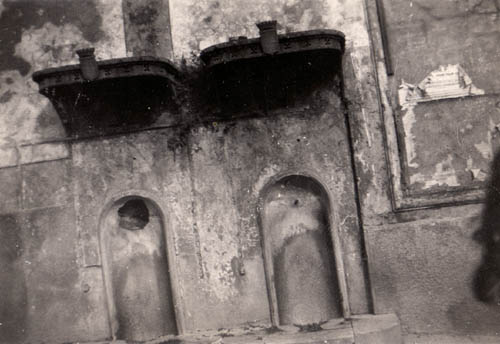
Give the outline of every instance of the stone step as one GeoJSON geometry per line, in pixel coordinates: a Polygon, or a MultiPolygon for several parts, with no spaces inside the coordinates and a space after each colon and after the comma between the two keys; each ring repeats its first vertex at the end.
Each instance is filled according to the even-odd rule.
{"type": "MultiPolygon", "coordinates": [[[[141,344],[403,344],[399,321],[396,315],[392,314],[385,315],[370,315],[354,316],[349,319],[336,319],[322,325],[320,330],[304,328],[300,329],[295,326],[282,326],[278,329],[274,329],[240,332],[231,330],[214,332],[205,332],[194,334],[188,334],[174,337],[170,336],[145,342],[141,344]]],[[[94,342],[85,344],[136,344],[136,342],[118,340],[116,341],[94,342]]]]}

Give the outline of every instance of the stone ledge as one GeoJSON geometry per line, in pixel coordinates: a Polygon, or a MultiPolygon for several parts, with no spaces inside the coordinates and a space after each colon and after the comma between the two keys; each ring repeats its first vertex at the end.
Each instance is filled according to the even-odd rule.
{"type": "MultiPolygon", "coordinates": [[[[249,332],[243,332],[236,330],[227,330],[223,333],[219,332],[204,332],[196,334],[188,334],[174,337],[168,336],[145,342],[143,344],[272,344],[387,344],[403,344],[398,317],[392,313],[385,315],[371,315],[353,316],[350,320],[336,319],[322,325],[323,330],[310,332],[300,331],[296,326],[284,326],[272,331],[268,329],[249,332]]],[[[130,344],[134,342],[119,340],[115,341],[94,342],[86,344],[130,344]]]]}
{"type": "Polygon", "coordinates": [[[385,315],[379,315],[375,316],[369,315],[354,316],[351,321],[353,328],[354,338],[356,344],[401,344],[403,341],[399,321],[396,315],[392,314],[385,315]]]}
{"type": "Polygon", "coordinates": [[[16,147],[5,147],[0,150],[0,168],[4,168],[40,162],[64,159],[68,158],[70,154],[69,149],[67,144],[62,142],[57,142],[55,143],[43,143],[27,144],[16,147]]]}
{"type": "Polygon", "coordinates": [[[488,336],[470,335],[472,336],[464,335],[448,335],[444,334],[438,335],[423,335],[413,334],[406,336],[404,343],[411,344],[491,344],[500,342],[500,332],[498,336],[488,336]]]}

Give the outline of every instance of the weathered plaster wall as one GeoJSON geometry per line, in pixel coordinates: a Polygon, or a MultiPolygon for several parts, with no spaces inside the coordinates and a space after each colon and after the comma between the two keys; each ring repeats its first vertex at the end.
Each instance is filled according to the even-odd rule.
{"type": "MultiPolygon", "coordinates": [[[[2,1],[0,23],[6,44],[0,59],[0,140],[2,195],[0,201],[1,221],[0,278],[9,282],[0,286],[1,313],[0,340],[7,342],[55,342],[102,339],[110,336],[98,232],[102,210],[118,197],[134,194],[153,200],[166,215],[167,244],[176,267],[172,270],[184,330],[224,327],[255,321],[270,324],[256,209],[259,192],[272,177],[286,171],[302,171],[305,165],[318,176],[331,194],[336,208],[352,313],[369,313],[370,305],[363,273],[362,242],[367,246],[375,311],[399,313],[405,333],[495,334],[497,309],[474,300],[471,283],[481,256],[481,247],[471,239],[481,220],[481,205],[393,213],[393,160],[387,158],[391,150],[398,154],[398,143],[390,128],[398,126],[405,160],[412,142],[418,167],[408,166],[414,181],[413,191],[420,193],[458,187],[479,185],[487,171],[497,133],[496,92],[497,48],[491,44],[498,35],[495,2],[480,1],[467,12],[460,2],[434,3],[385,1],[392,21],[388,28],[409,27],[390,49],[396,58],[396,77],[385,76],[374,2],[361,0],[285,1],[170,1],[172,38],[175,60],[193,62],[200,49],[238,35],[257,36],[256,21],[278,19],[282,32],[328,27],[345,32],[347,41],[343,69],[364,234],[359,233],[345,129],[338,100],[333,94],[324,113],[316,112],[313,124],[302,113],[196,127],[188,132],[180,129],[158,130],[125,136],[65,144],[57,141],[65,136],[56,113],[30,80],[33,70],[76,62],[74,51],[79,46],[94,45],[99,59],[149,52],[154,55],[169,57],[169,41],[156,41],[165,22],[164,11],[150,27],[134,13],[135,9],[166,9],[166,1],[123,2],[117,1],[80,2],[70,6],[63,2],[2,1]],[[404,77],[407,89],[426,80],[428,75],[450,65],[460,65],[467,75],[459,74],[458,83],[449,87],[459,98],[420,102],[427,95],[411,91],[412,110],[391,118],[399,103],[397,89],[404,77]],[[424,39],[414,39],[411,24],[425,32],[424,39]],[[474,97],[460,98],[472,82],[474,97]],[[457,33],[441,28],[452,25],[457,33]],[[427,60],[429,50],[437,54],[427,60]],[[33,144],[55,139],[55,143],[33,144]]],[[[423,84],[430,94],[437,89],[423,84]]]]}
{"type": "Polygon", "coordinates": [[[12,182],[12,197],[18,200],[18,204],[9,204],[9,199],[2,197],[2,204],[7,203],[9,211],[2,214],[1,228],[2,238],[0,249],[2,256],[0,273],[2,281],[9,281],[1,289],[2,306],[1,310],[0,341],[7,343],[16,342],[37,342],[41,339],[53,342],[91,338],[105,337],[107,331],[102,283],[93,284],[95,280],[99,280],[100,271],[93,269],[83,271],[77,267],[77,233],[75,229],[75,211],[73,205],[73,188],[71,159],[58,160],[24,165],[15,168],[1,169],[5,176],[11,175],[10,179],[3,178],[3,183],[12,182]]]}
{"type": "Polygon", "coordinates": [[[134,56],[156,56],[171,60],[173,56],[171,30],[169,6],[169,0],[144,0],[140,1],[134,0],[123,0],[123,16],[127,51],[127,55],[134,56]]]}
{"type": "Polygon", "coordinates": [[[459,1],[436,2],[420,0],[411,2],[394,0],[384,0],[391,58],[394,62],[394,74],[391,87],[393,104],[397,106],[397,124],[403,150],[402,162],[404,178],[410,193],[421,193],[451,190],[460,190],[471,187],[484,186],[494,151],[498,147],[499,99],[500,83],[494,76],[499,70],[497,59],[500,49],[494,42],[500,37],[498,22],[500,7],[497,1],[490,0],[465,2],[459,1]]]}
{"type": "MultiPolygon", "coordinates": [[[[349,95],[349,101],[357,105],[351,109],[354,118],[361,118],[359,127],[363,134],[363,140],[367,140],[371,148],[373,141],[382,136],[375,121],[373,125],[368,116],[378,116],[379,110],[376,91],[373,87],[376,83],[370,62],[371,56],[369,36],[366,26],[365,5],[361,0],[343,2],[335,0],[309,1],[278,0],[274,1],[175,1],[170,1],[174,57],[176,61],[184,59],[189,63],[196,62],[196,57],[199,52],[210,45],[226,41],[229,37],[238,36],[257,37],[258,33],[255,23],[263,20],[276,19],[280,24],[279,32],[285,32],[326,28],[338,29],[346,34],[346,49],[344,61],[349,72],[346,79],[346,89],[354,90],[349,95]]],[[[384,192],[385,175],[381,173],[370,187],[377,188],[376,192],[366,193],[370,196],[366,202],[386,210],[391,204],[379,194],[384,192]]],[[[353,313],[364,313],[370,307],[362,301],[358,304],[353,297],[353,313]]],[[[374,159],[380,168],[374,165],[366,167],[374,171],[384,171],[383,161],[374,159]]],[[[362,241],[362,237],[357,237],[349,246],[355,247],[362,241]]],[[[345,218],[347,222],[357,223],[357,218],[345,218]]],[[[357,293],[366,287],[353,285],[357,293]]],[[[365,300],[365,296],[359,296],[359,300],[365,300]]],[[[356,249],[350,254],[357,255],[356,249]]],[[[355,259],[363,259],[360,255],[355,259]]]]}
{"type": "Polygon", "coordinates": [[[295,324],[304,325],[323,322],[333,318],[342,318],[341,295],[335,265],[335,257],[330,232],[329,199],[319,183],[305,177],[291,176],[283,178],[271,185],[263,200],[261,215],[263,242],[268,248],[271,261],[267,265],[267,269],[272,269],[273,283],[275,287],[279,320],[281,324],[295,324]]]}
{"type": "MultiPolygon", "coordinates": [[[[250,322],[269,324],[269,312],[256,207],[259,193],[266,183],[279,173],[308,171],[319,177],[332,196],[337,229],[340,235],[352,313],[368,313],[370,306],[362,259],[361,236],[358,226],[344,112],[337,95],[330,93],[325,96],[328,105],[324,112],[299,113],[291,117],[286,113],[274,119],[249,120],[242,124],[228,123],[196,128],[189,133],[189,145],[185,146],[185,131],[175,129],[149,132],[125,137],[67,144],[60,141],[65,135],[56,113],[46,99],[39,95],[30,75],[35,70],[77,62],[73,51],[82,46],[95,45],[98,59],[102,59],[146,52],[168,57],[168,46],[140,46],[135,51],[142,34],[148,35],[148,27],[142,28],[132,25],[136,8],[127,2],[85,2],[73,7],[60,2],[30,2],[3,1],[2,6],[2,31],[9,43],[3,53],[2,114],[5,131],[2,136],[2,179],[5,193],[0,206],[5,216],[7,238],[2,248],[2,275],[16,288],[2,287],[2,300],[7,300],[2,312],[1,339],[7,342],[67,341],[104,339],[110,336],[98,232],[103,208],[116,197],[136,193],[155,201],[166,214],[166,226],[175,259],[174,280],[178,279],[177,290],[183,328],[187,330],[224,327],[250,322]],[[51,316],[46,318],[41,314],[47,311],[51,316]],[[63,319],[71,319],[71,327],[63,319]],[[44,218],[37,223],[35,216],[44,218]]],[[[341,3],[311,3],[280,4],[275,13],[284,9],[288,31],[316,28],[339,28],[336,23],[360,37],[347,42],[355,64],[368,50],[368,34],[359,30],[361,2],[354,4],[353,11],[343,12],[341,3]],[[331,11],[341,11],[344,18],[326,16],[331,11]]],[[[188,20],[176,26],[181,32],[190,28],[192,15],[178,16],[178,9],[187,3],[170,4],[176,19],[188,20]]],[[[261,11],[241,22],[241,27],[268,18],[260,15],[261,11]]],[[[238,16],[238,4],[226,3],[234,18],[238,16]]],[[[149,2],[146,7],[164,8],[166,2],[149,2]]],[[[184,55],[180,37],[177,41],[179,56],[184,55]]],[[[163,12],[155,25],[165,19],[163,12]]],[[[212,34],[221,35],[217,27],[212,34]]]]}
{"type": "Polygon", "coordinates": [[[103,268],[102,254],[108,250],[99,240],[107,212],[113,202],[125,196],[136,195],[152,201],[166,217],[164,221],[175,305],[181,331],[259,324],[270,326],[269,310],[262,254],[257,204],[264,186],[282,173],[310,174],[320,181],[331,196],[332,230],[338,231],[348,293],[347,297],[353,313],[368,313],[370,306],[362,259],[361,236],[358,225],[351,162],[343,106],[337,88],[313,93],[307,107],[274,113],[274,117],[195,126],[189,130],[178,128],[147,131],[125,136],[64,143],[42,144],[19,150],[21,162],[14,167],[2,169],[6,180],[14,181],[7,189],[12,198],[4,198],[2,207],[14,217],[39,212],[44,220],[39,223],[30,217],[19,225],[8,216],[5,221],[16,229],[6,242],[21,246],[38,245],[30,251],[14,251],[10,245],[1,247],[8,259],[2,272],[18,288],[2,290],[6,299],[17,304],[5,315],[9,319],[17,319],[16,323],[10,322],[2,334],[7,342],[97,340],[111,337],[106,299],[110,302],[106,279],[111,278],[103,268]],[[17,232],[30,234],[34,225],[45,236],[32,240],[17,237],[17,232]],[[47,308],[53,317],[43,321],[35,321],[47,308]],[[29,259],[30,269],[22,267],[23,258],[29,259]],[[63,328],[65,319],[72,319],[72,326],[63,328]],[[49,283],[60,279],[65,287],[49,283]],[[26,283],[26,274],[36,278],[26,283]],[[54,214],[60,207],[66,212],[54,214]],[[47,247],[38,246],[42,241],[47,247]]]}
{"type": "Polygon", "coordinates": [[[349,295],[354,311],[366,312],[368,300],[364,284],[357,225],[353,186],[342,107],[337,96],[331,92],[327,96],[329,106],[320,110],[309,109],[293,114],[284,114],[268,119],[243,120],[195,127],[187,133],[186,145],[169,148],[169,143],[182,133],[174,130],[156,130],[119,138],[82,142],[74,145],[73,154],[75,168],[78,226],[84,248],[82,261],[85,266],[100,265],[97,233],[99,213],[105,204],[116,195],[136,194],[155,199],[166,216],[166,229],[171,238],[173,286],[177,293],[184,331],[214,329],[252,323],[270,324],[257,205],[263,187],[273,178],[284,173],[309,173],[319,177],[332,196],[332,206],[337,222],[331,225],[341,233],[345,268],[352,273],[346,279],[353,293],[349,295]]]}
{"type": "Polygon", "coordinates": [[[49,139],[62,138],[65,134],[55,111],[47,99],[38,93],[38,87],[31,79],[31,74],[37,70],[78,62],[75,50],[82,47],[95,46],[98,59],[125,56],[125,47],[121,0],[105,1],[99,0],[60,2],[62,1],[14,1],[4,0],[1,7],[0,22],[2,46],[0,57],[0,142],[2,156],[15,154],[15,147],[26,144],[31,144],[49,139]]]}
{"type": "Polygon", "coordinates": [[[364,20],[364,3],[360,0],[346,2],[337,0],[300,1],[296,0],[275,0],[271,1],[259,0],[250,2],[241,0],[236,1],[222,0],[189,1],[173,0],[170,3],[174,54],[176,59],[186,58],[188,62],[202,50],[211,45],[227,41],[229,37],[246,36],[250,38],[258,36],[258,30],[254,23],[273,19],[279,22],[279,32],[287,32],[326,28],[340,30],[346,34],[347,48],[353,56],[347,55],[349,59],[356,59],[358,64],[361,64],[361,54],[367,54],[369,47],[369,39],[364,20]]]}
{"type": "Polygon", "coordinates": [[[498,307],[480,302],[474,292],[476,275],[484,248],[481,242],[476,242],[477,233],[485,225],[482,205],[460,205],[455,202],[466,199],[459,194],[467,188],[484,184],[491,167],[494,125],[496,120],[495,83],[487,74],[494,75],[499,66],[489,44],[481,43],[482,37],[496,37],[495,13],[484,14],[457,8],[471,6],[476,9],[492,1],[462,2],[383,1],[386,12],[390,50],[395,69],[394,77],[387,75],[375,2],[367,2],[374,54],[381,116],[372,117],[369,132],[374,133],[371,145],[358,117],[353,117],[353,132],[358,171],[365,239],[376,312],[394,311],[399,315],[405,334],[429,335],[426,340],[433,341],[432,335],[454,336],[450,342],[461,342],[468,335],[498,336],[497,325],[498,307]],[[408,174],[414,183],[406,193],[402,172],[408,174]],[[410,155],[414,164],[408,167],[408,142],[414,150],[410,155]],[[416,210],[429,204],[448,205],[444,207],[416,210]],[[392,207],[379,206],[391,201],[392,207]],[[442,193],[454,188],[456,193],[442,193]],[[374,202],[376,195],[382,202],[374,202]]]}
{"type": "Polygon", "coordinates": [[[169,275],[170,267],[168,261],[163,217],[156,205],[146,199],[125,197],[118,200],[109,208],[101,219],[99,231],[100,236],[101,258],[103,262],[103,271],[106,277],[108,304],[113,306],[110,310],[114,332],[117,338],[135,341],[141,341],[159,337],[166,334],[177,334],[177,327],[169,275]]]}
{"type": "MultiPolygon", "coordinates": [[[[356,160],[358,164],[358,187],[364,195],[361,199],[365,206],[376,210],[377,213],[390,211],[391,207],[388,188],[383,146],[383,134],[381,128],[376,76],[372,61],[370,38],[367,26],[365,2],[361,0],[345,1],[330,0],[318,1],[298,1],[288,0],[240,2],[236,1],[174,1],[170,1],[174,55],[176,60],[184,59],[189,63],[193,62],[199,51],[213,44],[223,42],[233,36],[243,36],[254,37],[258,36],[255,23],[263,20],[276,19],[281,25],[280,32],[326,28],[341,30],[346,36],[346,51],[344,55],[344,68],[346,99],[349,105],[350,118],[354,141],[356,160]]],[[[366,312],[366,306],[359,306],[354,312],[366,312]]],[[[345,221],[358,221],[350,218],[345,221]]],[[[360,236],[357,240],[364,240],[360,236]]]]}
{"type": "Polygon", "coordinates": [[[35,70],[77,62],[75,49],[91,45],[97,47],[99,59],[125,55],[121,1],[13,1],[0,1],[0,34],[2,45],[0,53],[0,157],[2,193],[0,209],[2,219],[0,247],[0,278],[3,282],[0,293],[0,343],[45,341],[56,342],[106,337],[107,333],[102,283],[93,284],[100,279],[100,271],[94,268],[83,271],[77,266],[77,237],[73,196],[72,166],[69,147],[62,143],[35,144],[42,141],[64,138],[65,134],[57,114],[47,99],[38,93],[38,87],[30,78],[35,70]]]}

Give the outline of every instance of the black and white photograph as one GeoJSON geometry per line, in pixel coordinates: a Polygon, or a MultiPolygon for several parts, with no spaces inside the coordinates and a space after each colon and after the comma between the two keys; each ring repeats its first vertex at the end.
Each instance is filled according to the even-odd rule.
{"type": "Polygon", "coordinates": [[[500,344],[500,0],[0,0],[0,344],[500,344]]]}

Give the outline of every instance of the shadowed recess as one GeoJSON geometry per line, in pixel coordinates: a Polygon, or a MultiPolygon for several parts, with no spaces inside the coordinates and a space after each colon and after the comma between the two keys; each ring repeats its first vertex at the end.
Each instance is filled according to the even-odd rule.
{"type": "Polygon", "coordinates": [[[282,325],[291,324],[297,325],[320,324],[334,318],[342,317],[340,301],[340,295],[331,240],[328,207],[328,197],[320,185],[310,178],[301,176],[292,176],[281,179],[270,188],[265,196],[263,214],[263,229],[265,233],[266,243],[270,247],[274,279],[271,283],[275,285],[279,319],[282,325]]]}
{"type": "Polygon", "coordinates": [[[119,225],[124,228],[130,230],[137,230],[142,229],[146,226],[149,221],[149,211],[146,205],[143,200],[139,199],[134,199],[126,202],[122,207],[118,209],[119,225]]]}
{"type": "Polygon", "coordinates": [[[126,197],[116,202],[107,213],[102,223],[101,234],[101,245],[106,263],[105,276],[108,294],[111,300],[110,305],[113,336],[117,339],[136,341],[148,340],[169,334],[177,334],[177,328],[169,272],[164,229],[160,211],[153,203],[148,200],[136,197],[126,197]]]}

